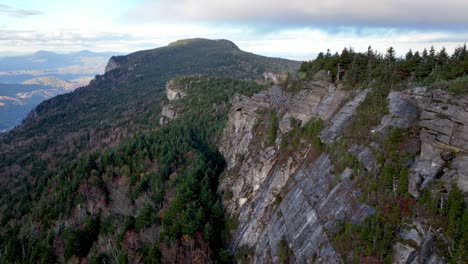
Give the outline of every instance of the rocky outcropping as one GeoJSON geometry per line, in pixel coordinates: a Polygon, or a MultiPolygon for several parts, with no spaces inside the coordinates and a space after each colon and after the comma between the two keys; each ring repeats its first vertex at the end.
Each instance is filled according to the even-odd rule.
{"type": "MultiPolygon", "coordinates": [[[[357,109],[369,94],[370,88],[351,93],[338,88],[325,81],[311,81],[304,84],[302,90],[296,93],[285,92],[281,87],[275,86],[251,97],[237,96],[232,100],[232,107],[227,125],[223,133],[219,149],[226,159],[228,169],[220,183],[220,189],[225,194],[223,201],[227,212],[238,221],[239,225],[233,234],[231,249],[234,251],[241,247],[249,248],[253,263],[278,263],[281,249],[278,242],[284,239],[290,250],[290,261],[297,263],[342,263],[342,258],[334,248],[329,234],[333,234],[336,222],[343,220],[358,223],[374,212],[373,208],[358,201],[359,190],[353,181],[353,170],[346,167],[342,173],[337,173],[327,153],[322,153],[310,145],[285,153],[279,147],[281,140],[297,125],[304,125],[312,119],[319,118],[326,124],[319,136],[323,143],[332,143],[341,137],[345,128],[351,123],[357,109]],[[265,132],[257,129],[264,126],[270,112],[275,112],[279,120],[279,132],[273,145],[264,145],[265,132]]],[[[376,133],[376,139],[384,137],[390,127],[405,129],[413,127],[412,137],[404,146],[412,156],[418,154],[415,160],[407,160],[410,168],[409,191],[415,196],[432,181],[438,178],[448,183],[456,182],[466,194],[468,190],[468,96],[454,96],[445,92],[429,90],[425,87],[389,92],[389,113],[383,117],[380,124],[369,132],[376,133]]],[[[420,219],[412,219],[413,223],[409,224],[399,231],[398,240],[393,247],[393,258],[396,263],[446,263],[435,252],[435,237],[440,236],[420,219]]],[[[382,150],[381,141],[375,140],[368,145],[353,145],[348,151],[357,158],[366,171],[378,173],[378,164],[373,152],[382,150]]]]}
{"type": "Polygon", "coordinates": [[[158,123],[162,126],[166,125],[169,121],[178,117],[178,109],[177,105],[172,102],[187,96],[186,88],[188,88],[184,85],[179,84],[173,80],[171,80],[166,83],[166,96],[170,102],[163,106],[161,112],[161,116],[158,123]]]}
{"type": "Polygon", "coordinates": [[[393,260],[395,264],[418,263],[430,263],[437,264],[448,263],[445,259],[441,258],[434,253],[435,239],[436,235],[431,230],[430,226],[425,225],[421,219],[415,219],[412,223],[406,224],[398,233],[399,240],[393,247],[393,260]]]}
{"type": "Polygon", "coordinates": [[[403,93],[394,91],[389,93],[388,99],[389,103],[389,113],[382,118],[381,123],[376,129],[376,131],[381,132],[390,127],[403,128],[407,128],[413,125],[419,115],[419,111],[417,106],[403,99],[404,95],[403,93]]]}
{"type": "Polygon", "coordinates": [[[342,259],[332,246],[328,233],[333,231],[337,222],[341,220],[360,222],[375,210],[357,200],[359,193],[351,179],[352,170],[348,169],[341,175],[335,175],[333,166],[327,154],[320,154],[311,146],[299,149],[285,157],[278,150],[282,135],[289,132],[291,120],[296,120],[300,125],[304,125],[315,117],[331,123],[326,129],[331,131],[338,137],[348,123],[339,120],[351,117],[359,104],[364,100],[369,90],[361,91],[347,103],[351,94],[325,82],[316,81],[307,83],[302,91],[293,94],[283,91],[281,87],[275,86],[251,97],[234,96],[228,122],[221,139],[219,149],[226,159],[228,168],[219,187],[225,194],[224,204],[227,211],[239,221],[239,226],[233,235],[232,249],[236,251],[241,245],[252,249],[254,263],[277,263],[279,254],[278,242],[283,236],[290,246],[292,253],[291,259],[299,263],[321,262],[326,263],[339,263],[342,259]],[[281,131],[274,146],[261,145],[262,132],[258,133],[254,130],[267,119],[265,113],[275,111],[279,118],[281,131]]]}
{"type": "Polygon", "coordinates": [[[183,98],[184,97],[187,95],[186,90],[185,92],[186,87],[181,85],[176,84],[173,80],[170,80],[166,85],[166,94],[169,101],[171,101],[183,98]]]}
{"type": "Polygon", "coordinates": [[[114,56],[112,56],[109,60],[105,68],[105,73],[109,72],[120,67],[120,65],[117,61],[117,58],[114,56]]]}
{"type": "Polygon", "coordinates": [[[401,97],[418,108],[419,112],[419,120],[417,124],[421,129],[420,138],[421,142],[421,151],[412,170],[409,189],[410,193],[415,197],[419,196],[420,190],[428,186],[434,179],[443,177],[445,180],[456,182],[464,192],[468,192],[468,179],[467,175],[468,167],[467,159],[468,151],[468,96],[464,95],[454,96],[445,91],[433,90],[427,88],[420,87],[402,92],[401,97]],[[448,166],[448,164],[457,164],[454,166],[448,166]]]}
{"type": "Polygon", "coordinates": [[[281,74],[270,72],[266,72],[264,73],[263,74],[263,78],[267,81],[271,81],[276,85],[282,82],[287,78],[287,74],[281,74]]]}
{"type": "Polygon", "coordinates": [[[359,91],[355,97],[343,107],[339,111],[336,115],[332,117],[331,122],[330,120],[331,125],[320,134],[320,137],[323,143],[330,143],[336,139],[340,136],[345,127],[349,125],[352,119],[352,118],[356,111],[358,106],[364,101],[371,89],[364,89],[366,90],[359,91]]]}

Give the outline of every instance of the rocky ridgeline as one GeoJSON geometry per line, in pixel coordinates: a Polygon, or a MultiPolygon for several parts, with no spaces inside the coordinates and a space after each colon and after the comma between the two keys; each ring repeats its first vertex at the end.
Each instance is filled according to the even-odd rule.
{"type": "MultiPolygon", "coordinates": [[[[340,263],[343,259],[335,250],[328,234],[333,233],[336,223],[341,220],[358,223],[374,212],[373,208],[358,201],[359,193],[352,179],[353,170],[348,168],[338,174],[327,153],[318,153],[313,146],[298,149],[284,157],[279,150],[281,138],[292,129],[291,117],[303,125],[313,118],[320,118],[326,125],[319,135],[323,143],[330,143],[338,139],[352,120],[356,110],[369,94],[370,90],[345,91],[326,81],[310,81],[297,93],[286,92],[279,86],[274,86],[251,97],[237,96],[233,98],[231,111],[218,148],[226,159],[228,168],[219,186],[225,195],[223,199],[227,212],[238,220],[239,225],[233,236],[231,249],[235,251],[242,247],[247,248],[253,257],[252,263],[279,262],[279,241],[284,237],[291,251],[295,263],[340,263]],[[266,119],[265,113],[275,111],[279,117],[279,134],[273,147],[262,144],[265,134],[255,132],[256,127],[266,119]]],[[[411,168],[409,192],[415,197],[434,179],[441,178],[447,183],[445,188],[450,188],[451,182],[456,182],[466,194],[468,190],[468,98],[464,96],[453,96],[445,92],[428,90],[424,87],[398,92],[390,92],[389,97],[389,112],[371,132],[385,133],[389,127],[407,128],[419,125],[421,131],[414,154],[419,153],[411,168]]],[[[399,232],[400,241],[394,245],[394,258],[397,263],[439,263],[444,261],[431,251],[436,233],[423,219],[414,219],[414,223],[399,232]]],[[[348,151],[356,156],[367,171],[377,170],[373,150],[381,147],[374,142],[367,146],[355,145],[348,151]]]]}
{"type": "Polygon", "coordinates": [[[187,87],[183,85],[176,84],[173,79],[166,84],[166,94],[168,101],[169,99],[169,104],[164,105],[161,112],[161,117],[159,121],[160,125],[164,125],[172,119],[174,119],[178,117],[176,106],[170,103],[174,101],[183,98],[187,96],[186,89],[187,87]]]}
{"type": "Polygon", "coordinates": [[[235,232],[232,244],[233,251],[244,245],[253,250],[253,263],[278,262],[279,251],[278,242],[283,236],[288,242],[297,263],[308,262],[314,257],[317,261],[326,263],[341,262],[341,258],[333,247],[326,232],[334,230],[336,223],[340,220],[359,222],[374,212],[374,209],[358,201],[359,193],[350,177],[351,169],[338,175],[334,175],[334,167],[327,153],[321,155],[311,146],[296,151],[284,158],[280,157],[279,148],[280,134],[274,146],[259,146],[260,137],[254,133],[255,126],[265,118],[265,112],[274,110],[280,118],[279,125],[281,134],[288,133],[291,129],[291,117],[304,125],[313,118],[319,118],[330,124],[321,133],[329,139],[339,137],[353,115],[355,110],[368,94],[367,89],[354,94],[337,88],[333,84],[322,81],[313,81],[306,84],[303,90],[293,94],[286,92],[277,85],[252,97],[238,96],[233,99],[228,123],[224,131],[220,145],[220,150],[227,160],[228,170],[221,183],[221,189],[232,196],[224,201],[228,212],[239,219],[239,226],[235,232]]]}

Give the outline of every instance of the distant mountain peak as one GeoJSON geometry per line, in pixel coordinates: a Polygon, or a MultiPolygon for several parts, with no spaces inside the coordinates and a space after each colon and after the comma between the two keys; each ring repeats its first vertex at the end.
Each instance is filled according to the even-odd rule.
{"type": "Polygon", "coordinates": [[[199,38],[194,38],[190,39],[186,39],[178,40],[169,44],[168,46],[171,47],[183,46],[188,45],[200,45],[209,44],[214,45],[212,44],[218,45],[222,45],[229,48],[238,50],[239,49],[237,45],[231,41],[230,40],[222,39],[213,40],[209,39],[199,38]]]}

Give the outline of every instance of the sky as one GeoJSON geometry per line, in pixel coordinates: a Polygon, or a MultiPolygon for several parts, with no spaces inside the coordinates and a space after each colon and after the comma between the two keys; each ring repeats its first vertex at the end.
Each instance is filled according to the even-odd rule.
{"type": "Polygon", "coordinates": [[[390,45],[394,47],[399,55],[403,55],[409,50],[421,50],[432,45],[437,49],[446,47],[449,52],[468,41],[468,1],[464,0],[302,0],[117,0],[84,0],[76,1],[54,0],[2,0],[0,4],[0,55],[24,54],[40,50],[63,52],[83,50],[124,52],[125,53],[164,46],[179,39],[193,38],[228,39],[234,42],[243,50],[269,56],[303,60],[312,59],[317,53],[328,49],[339,52],[345,47],[352,47],[358,51],[366,51],[369,45],[383,53],[390,45]]]}

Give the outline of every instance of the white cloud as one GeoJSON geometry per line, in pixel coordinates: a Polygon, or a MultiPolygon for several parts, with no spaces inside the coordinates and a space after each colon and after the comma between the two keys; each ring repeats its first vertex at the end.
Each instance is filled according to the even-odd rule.
{"type": "Polygon", "coordinates": [[[468,23],[468,17],[466,13],[468,9],[468,1],[462,0],[381,0],[377,1],[373,0],[264,0],[164,0],[154,1],[146,0],[140,5],[130,11],[128,15],[131,19],[138,21],[161,21],[177,23],[184,22],[203,22],[253,24],[262,24],[275,27],[302,26],[359,26],[372,27],[425,28],[430,29],[435,27],[439,28],[464,29],[468,23]]]}
{"type": "Polygon", "coordinates": [[[217,39],[223,38],[232,40],[243,50],[269,56],[282,57],[301,60],[312,59],[317,53],[328,50],[340,52],[344,47],[352,46],[359,51],[365,51],[370,44],[375,49],[383,52],[390,46],[394,46],[400,56],[410,49],[419,50],[433,45],[439,50],[443,45],[450,51],[464,42],[459,39],[468,39],[468,33],[455,34],[444,32],[426,32],[410,31],[404,32],[390,30],[386,31],[382,30],[376,33],[357,34],[350,31],[343,31],[332,33],[317,29],[287,29],[269,33],[259,34],[254,31],[244,30],[240,28],[207,27],[192,25],[164,25],[156,26],[146,25],[137,27],[124,27],[118,32],[87,31],[71,30],[43,32],[31,31],[16,31],[0,30],[0,50],[10,50],[18,52],[42,50],[65,51],[73,51],[85,49],[90,49],[96,51],[107,51],[128,52],[164,46],[173,41],[180,39],[198,37],[217,39]]]}
{"type": "Polygon", "coordinates": [[[0,4],[0,15],[6,15],[14,17],[20,18],[37,15],[43,14],[43,12],[35,10],[23,9],[14,8],[8,5],[0,4]]]}

